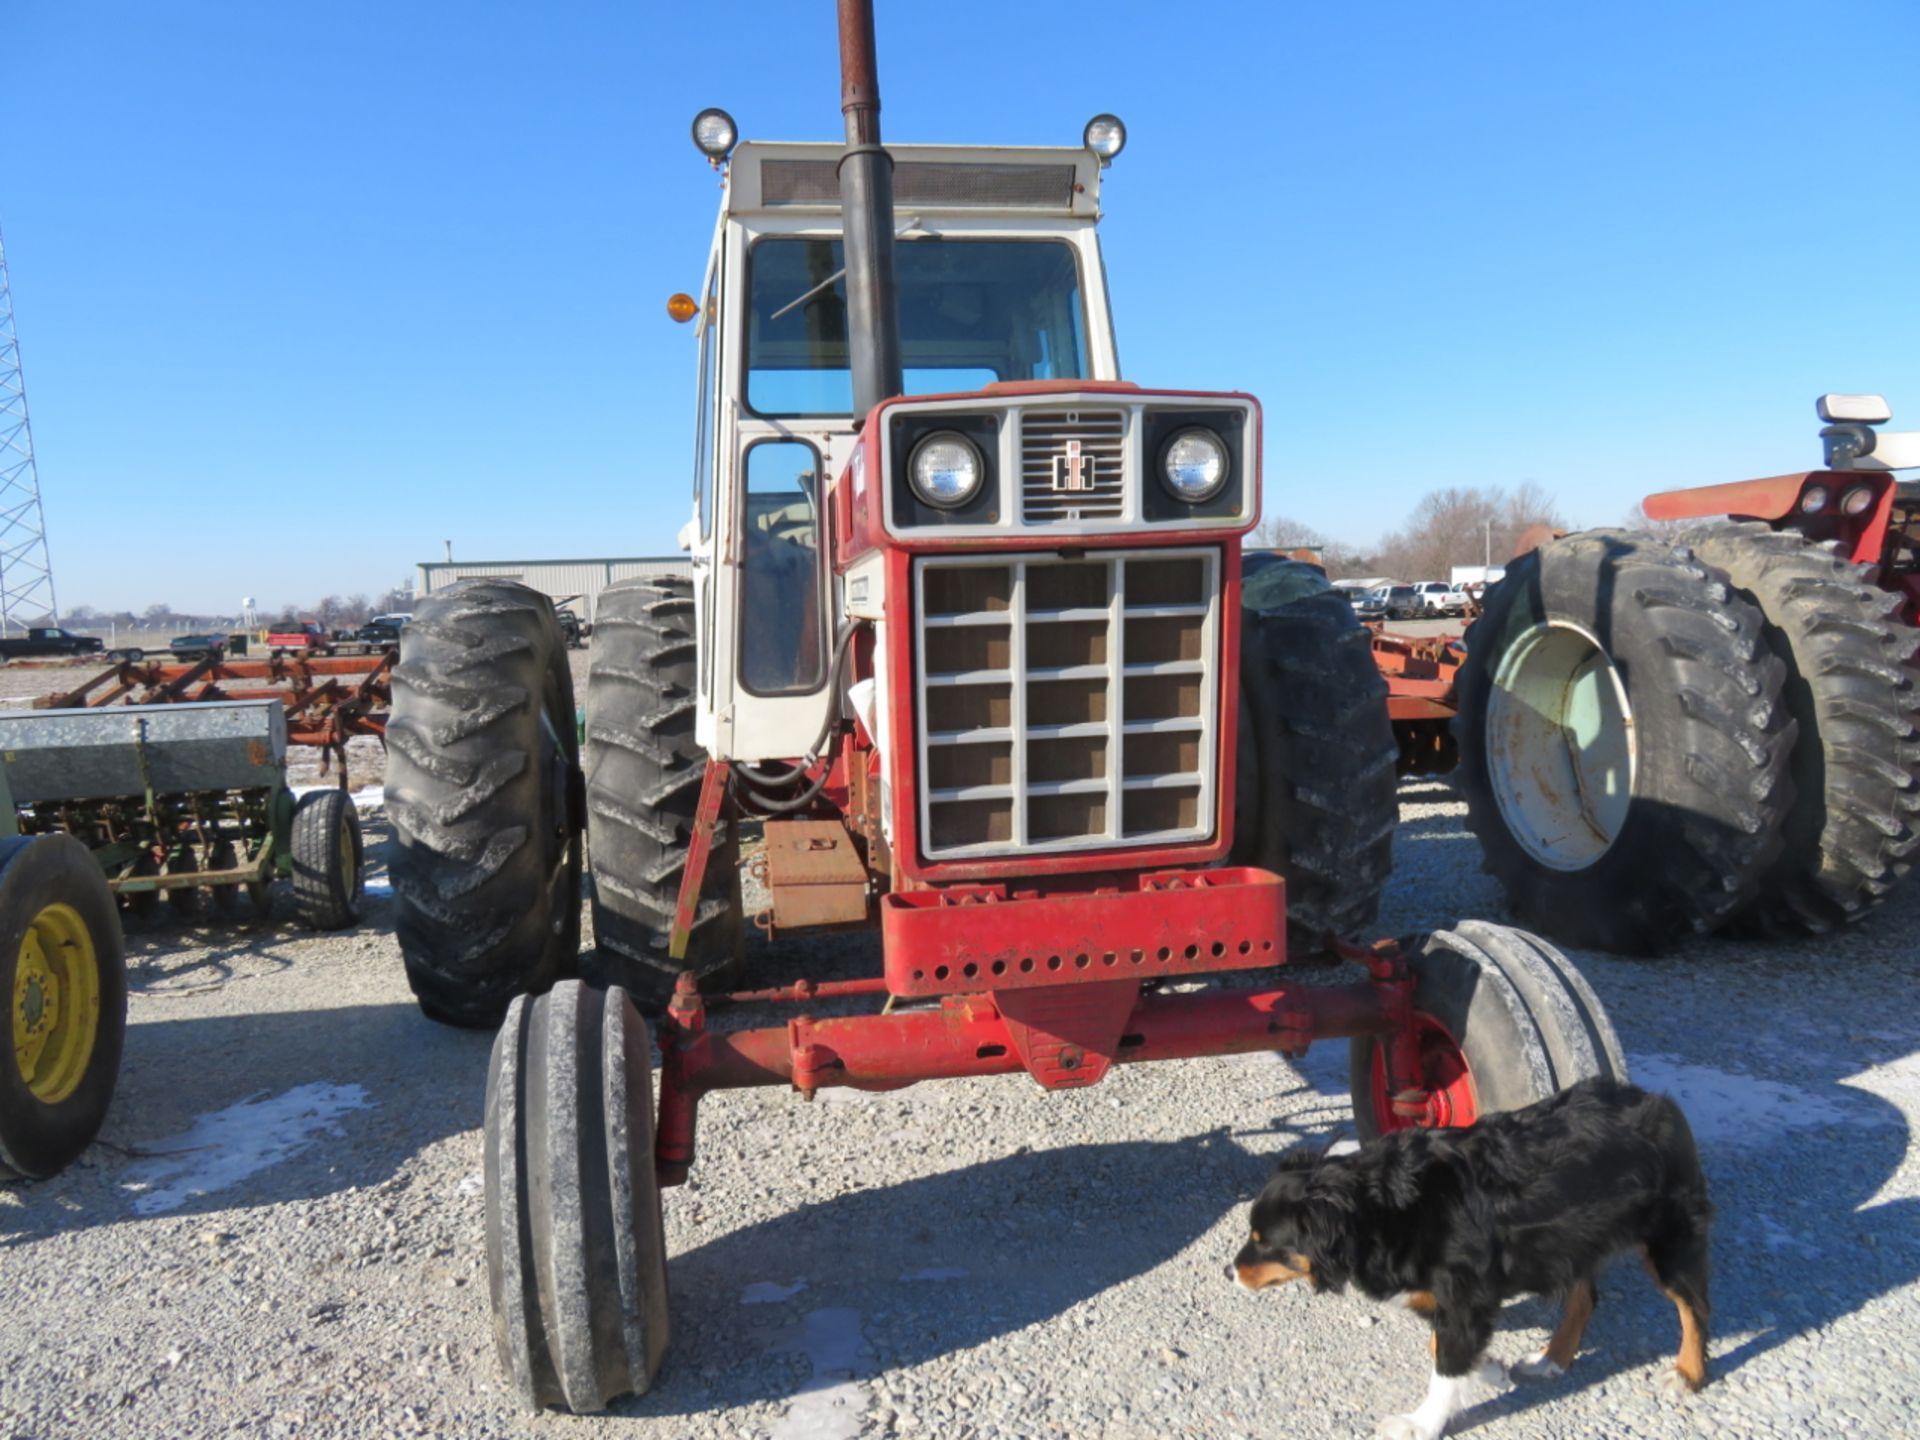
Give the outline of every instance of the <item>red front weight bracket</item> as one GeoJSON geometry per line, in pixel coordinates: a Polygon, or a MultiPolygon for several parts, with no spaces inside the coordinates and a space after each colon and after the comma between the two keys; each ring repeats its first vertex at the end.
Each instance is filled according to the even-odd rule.
{"type": "Polygon", "coordinates": [[[1248,866],[1219,869],[1155,872],[1135,876],[1131,887],[1042,895],[1009,892],[1005,886],[968,886],[889,893],[880,902],[886,977],[890,991],[900,997],[1051,987],[1073,982],[1133,981],[1277,966],[1285,961],[1284,885],[1279,876],[1248,866]]]}

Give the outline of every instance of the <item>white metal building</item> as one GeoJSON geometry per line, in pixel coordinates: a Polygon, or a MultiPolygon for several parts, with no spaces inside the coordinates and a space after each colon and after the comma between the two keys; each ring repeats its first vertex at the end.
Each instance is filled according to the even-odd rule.
{"type": "Polygon", "coordinates": [[[421,562],[417,568],[415,597],[435,593],[464,578],[493,577],[519,581],[558,600],[573,596],[581,597],[570,607],[592,624],[600,591],[617,580],[661,574],[690,575],[690,563],[684,555],[665,556],[620,558],[421,562]]]}

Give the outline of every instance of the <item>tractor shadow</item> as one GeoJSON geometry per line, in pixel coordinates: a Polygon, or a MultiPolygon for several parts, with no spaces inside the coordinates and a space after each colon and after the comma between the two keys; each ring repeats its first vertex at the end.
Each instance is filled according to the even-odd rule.
{"type": "Polygon", "coordinates": [[[217,1211],[259,1209],[379,1184],[398,1176],[423,1148],[481,1126],[491,1033],[450,1029],[427,1020],[412,1003],[350,1005],[321,1010],[203,1016],[130,1025],[112,1109],[101,1135],[74,1166],[49,1180],[0,1187],[0,1251],[44,1238],[142,1218],[172,1219],[217,1211]],[[236,1153],[274,1156],[239,1179],[199,1193],[197,1180],[236,1153]],[[432,1104],[408,1103],[420,1094],[422,1075],[436,1077],[432,1104]],[[179,1202],[143,1210],[142,1197],[164,1190],[179,1202]],[[195,1127],[206,1117],[225,1114],[216,1134],[195,1127]]]}
{"type": "MultiPolygon", "coordinates": [[[[656,1390],[615,1403],[617,1416],[660,1418],[787,1402],[846,1380],[858,1383],[1054,1321],[1117,1286],[1181,1259],[1182,1254],[1265,1179],[1265,1163],[1222,1134],[1175,1141],[1079,1145],[995,1159],[966,1168],[806,1204],[672,1255],[673,1339],[656,1390]],[[1090,1189],[1107,1192],[1117,1174],[1130,1197],[1165,1197],[1123,1225],[1088,1204],[1090,1189]],[[838,1363],[823,1375],[817,1335],[821,1325],[839,1328],[838,1363]]],[[[668,1194],[668,1206],[700,1204],[698,1194],[668,1194]]],[[[1222,1257],[1207,1256],[1209,1274],[1217,1273],[1222,1257]]]]}

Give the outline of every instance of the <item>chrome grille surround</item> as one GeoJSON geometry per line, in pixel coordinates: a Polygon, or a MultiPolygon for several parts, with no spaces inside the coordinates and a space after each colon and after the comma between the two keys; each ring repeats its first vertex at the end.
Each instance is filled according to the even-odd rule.
{"type": "Polygon", "coordinates": [[[878,488],[884,528],[899,538],[953,541],[1028,533],[1035,547],[1059,544],[1068,534],[1099,543],[1121,531],[1160,530],[1173,523],[1190,532],[1245,529],[1257,515],[1260,484],[1259,410],[1248,397],[1118,389],[1021,394],[1010,393],[896,401],[887,411],[878,488]],[[902,470],[911,455],[911,438],[940,429],[943,416],[975,416],[998,415],[998,436],[986,443],[996,501],[994,513],[910,518],[899,507],[908,490],[902,470]],[[1229,508],[1168,518],[1157,454],[1149,453],[1170,412],[1183,416],[1202,411],[1225,417],[1221,429],[1237,424],[1239,445],[1229,508]],[[1069,490],[1068,443],[1080,442],[1083,461],[1091,456],[1091,489],[1069,490]]]}
{"type": "Polygon", "coordinates": [[[1220,549],[1212,546],[1095,551],[1071,559],[1050,553],[918,557],[914,562],[914,669],[920,850],[931,861],[1204,842],[1214,834],[1220,694],[1220,549]]]}
{"type": "Polygon", "coordinates": [[[1120,519],[1125,515],[1127,490],[1128,412],[1089,406],[1062,410],[1023,409],[1019,414],[1020,486],[1020,520],[1030,525],[1100,519],[1120,519]]]}

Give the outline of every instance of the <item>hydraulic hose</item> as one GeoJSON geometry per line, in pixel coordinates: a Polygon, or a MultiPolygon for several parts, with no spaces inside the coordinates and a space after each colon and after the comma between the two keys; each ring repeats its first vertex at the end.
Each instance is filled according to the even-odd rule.
{"type": "Polygon", "coordinates": [[[732,774],[745,782],[745,787],[734,787],[734,799],[750,814],[757,805],[762,812],[789,813],[809,806],[823,789],[831,768],[824,770],[798,793],[788,798],[768,793],[768,789],[795,783],[817,763],[839,723],[839,682],[854,633],[870,622],[863,618],[849,618],[842,626],[837,637],[828,673],[826,687],[829,703],[820,729],[798,766],[790,767],[785,775],[773,776],[762,775],[744,765],[735,766],[732,774]]]}

